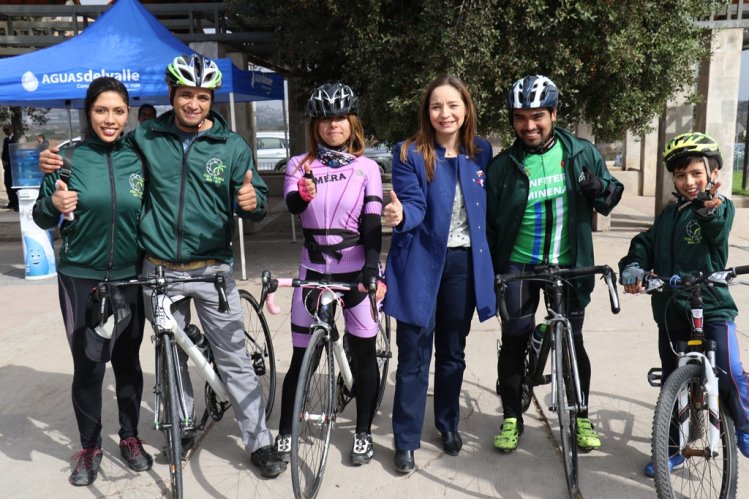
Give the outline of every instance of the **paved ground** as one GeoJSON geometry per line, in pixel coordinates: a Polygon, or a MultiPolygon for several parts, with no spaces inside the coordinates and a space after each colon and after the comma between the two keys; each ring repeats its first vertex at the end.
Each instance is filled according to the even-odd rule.
{"type": "MultiPolygon", "coordinates": [[[[92,487],[75,488],[67,484],[71,456],[79,447],[69,395],[73,367],[63,333],[54,280],[30,281],[24,279],[21,247],[12,227],[17,215],[4,210],[0,212],[0,290],[4,331],[0,353],[0,492],[2,497],[61,498],[113,497],[153,498],[166,495],[166,469],[161,451],[163,436],[152,429],[153,348],[147,339],[142,350],[146,387],[140,429],[147,449],[157,457],[153,470],[140,474],[129,471],[119,457],[116,418],[111,369],[105,381],[104,430],[104,458],[99,478],[92,487]]],[[[546,409],[551,395],[546,386],[538,389],[536,402],[526,414],[526,430],[518,451],[508,455],[496,452],[491,443],[500,421],[501,405],[494,391],[499,323],[493,319],[482,324],[475,322],[467,347],[468,364],[462,397],[460,429],[465,445],[458,458],[443,453],[429,407],[421,449],[416,453],[417,471],[406,477],[392,471],[393,446],[390,421],[394,378],[392,362],[387,392],[374,424],[375,458],[367,467],[354,468],[348,464],[353,428],[354,407],[347,408],[335,429],[325,478],[319,498],[375,497],[471,497],[540,498],[563,497],[567,494],[558,447],[555,415],[546,409]]],[[[657,391],[646,383],[646,370],[658,364],[655,330],[647,296],[622,296],[622,314],[612,317],[604,288],[597,286],[586,320],[586,341],[593,366],[591,417],[603,437],[602,449],[580,457],[582,491],[586,497],[653,498],[652,481],[643,476],[642,468],[649,458],[651,420],[657,391]]],[[[293,497],[289,472],[274,480],[261,479],[242,450],[235,422],[228,415],[206,433],[185,468],[186,497],[293,497]]],[[[248,238],[247,261],[250,279],[240,285],[256,294],[261,271],[267,268],[279,275],[294,275],[300,244],[291,242],[290,218],[277,203],[269,222],[253,228],[254,234],[248,238]]],[[[651,222],[653,198],[626,197],[612,216],[612,230],[594,235],[597,262],[614,266],[625,252],[632,236],[651,222]]],[[[731,265],[749,264],[749,209],[739,209],[731,243],[731,265]]],[[[288,367],[290,351],[288,315],[270,316],[278,364],[279,383],[288,367]]],[[[737,320],[743,356],[749,363],[749,321],[744,313],[737,320]]],[[[739,285],[732,289],[740,308],[749,307],[749,287],[739,285]]],[[[740,490],[748,490],[749,460],[740,458],[740,490]]],[[[277,408],[268,422],[273,432],[278,428],[277,408]]],[[[288,307],[289,295],[281,291],[277,302],[288,307]]]]}

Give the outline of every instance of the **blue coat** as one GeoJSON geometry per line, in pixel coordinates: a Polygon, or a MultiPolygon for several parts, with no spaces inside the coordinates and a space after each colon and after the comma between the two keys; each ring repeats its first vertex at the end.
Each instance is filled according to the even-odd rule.
{"type": "MultiPolygon", "coordinates": [[[[394,228],[385,272],[388,289],[384,302],[385,312],[400,321],[426,328],[435,312],[436,297],[446,258],[448,236],[456,185],[456,173],[444,158],[444,148],[436,147],[436,172],[431,182],[427,182],[424,159],[412,142],[409,146],[406,162],[400,160],[400,153],[403,143],[399,143],[394,150],[392,178],[393,188],[403,206],[404,220],[400,226],[394,228]]],[[[479,319],[483,321],[494,315],[496,304],[493,281],[494,273],[486,236],[486,209],[485,170],[492,156],[492,148],[488,141],[477,137],[474,142],[479,150],[474,159],[469,159],[462,150],[458,158],[459,179],[465,202],[471,238],[471,248],[473,259],[474,288],[479,319]]]]}

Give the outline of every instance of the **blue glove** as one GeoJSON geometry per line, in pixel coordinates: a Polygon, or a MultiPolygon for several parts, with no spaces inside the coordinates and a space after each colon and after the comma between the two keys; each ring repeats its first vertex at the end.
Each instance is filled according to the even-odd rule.
{"type": "Polygon", "coordinates": [[[621,276],[621,283],[626,286],[627,285],[633,285],[638,282],[642,282],[644,278],[648,275],[648,272],[640,268],[637,263],[632,263],[623,269],[621,276]]]}

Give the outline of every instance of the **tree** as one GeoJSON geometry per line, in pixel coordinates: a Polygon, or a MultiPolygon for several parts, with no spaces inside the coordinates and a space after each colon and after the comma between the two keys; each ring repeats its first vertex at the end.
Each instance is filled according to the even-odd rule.
{"type": "Polygon", "coordinates": [[[23,120],[24,113],[30,122],[35,125],[40,126],[44,125],[48,120],[47,114],[50,110],[46,108],[24,107],[10,107],[2,106],[0,109],[0,123],[10,123],[15,133],[20,136],[24,134],[30,128],[23,120]]]}
{"type": "MultiPolygon", "coordinates": [[[[478,109],[481,134],[508,133],[505,96],[512,82],[525,74],[544,73],[556,82],[561,92],[560,120],[567,123],[592,122],[596,136],[604,141],[621,137],[625,131],[644,132],[672,95],[681,90],[694,88],[695,66],[709,54],[709,33],[691,25],[694,18],[706,18],[721,1],[689,0],[529,0],[522,2],[507,0],[362,0],[354,3],[331,0],[296,0],[288,3],[275,0],[233,0],[232,11],[253,21],[276,24],[281,38],[272,62],[299,78],[306,93],[323,81],[340,79],[353,86],[362,96],[362,115],[368,132],[387,142],[402,139],[416,131],[416,113],[424,87],[439,73],[453,73],[462,78],[471,90],[478,109]]],[[[301,99],[289,105],[302,105],[301,99]]]]}

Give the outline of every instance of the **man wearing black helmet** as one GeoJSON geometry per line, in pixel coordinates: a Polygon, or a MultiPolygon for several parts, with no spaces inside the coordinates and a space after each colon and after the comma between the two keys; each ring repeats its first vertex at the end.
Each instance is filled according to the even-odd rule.
{"type": "MultiPolygon", "coordinates": [[[[139,242],[145,253],[143,272],[152,273],[157,264],[165,267],[166,274],[197,275],[225,272],[230,313],[219,312],[217,294],[213,283],[189,283],[180,289],[180,294],[192,297],[213,352],[220,374],[226,385],[245,448],[264,477],[276,477],[287,467],[272,447],[273,438],[266,425],[264,404],[261,389],[246,352],[243,328],[242,308],[232,274],[234,214],[257,222],[267,214],[267,187],[255,170],[249,146],[240,136],[232,132],[222,117],[211,109],[214,91],[221,86],[221,73],[213,60],[195,54],[178,56],[167,67],[166,74],[172,110],[144,123],[128,136],[127,142],[139,151],[145,160],[148,177],[144,208],[139,227],[139,242]]],[[[45,170],[63,164],[59,156],[44,152],[39,165],[45,170]]],[[[190,319],[189,305],[174,311],[174,316],[184,324],[190,319]]],[[[184,385],[188,406],[192,409],[191,383],[187,380],[184,385]]],[[[193,439],[187,438],[182,441],[188,452],[193,439]]],[[[146,308],[150,309],[150,300],[146,298],[146,308]]]]}
{"type": "MultiPolygon", "coordinates": [[[[539,265],[556,265],[568,267],[593,265],[592,220],[594,210],[601,215],[609,214],[621,198],[623,187],[609,172],[600,154],[593,144],[557,127],[558,89],[550,79],[540,74],[523,78],[514,83],[507,97],[509,117],[517,138],[510,148],[502,152],[490,164],[487,179],[487,236],[496,273],[525,272],[539,265]]],[[[510,319],[502,323],[502,346],[498,361],[499,387],[505,419],[494,443],[499,450],[509,453],[517,448],[523,429],[521,398],[521,381],[525,366],[525,348],[535,325],[535,313],[539,303],[541,286],[527,281],[517,281],[507,286],[506,303],[510,319]]],[[[589,304],[594,278],[576,280],[574,291],[566,294],[566,308],[572,327],[583,396],[587,402],[592,368],[583,344],[582,330],[585,306],[589,304]]],[[[582,451],[600,447],[600,439],[589,422],[587,411],[577,414],[577,442],[582,451]]]]}

